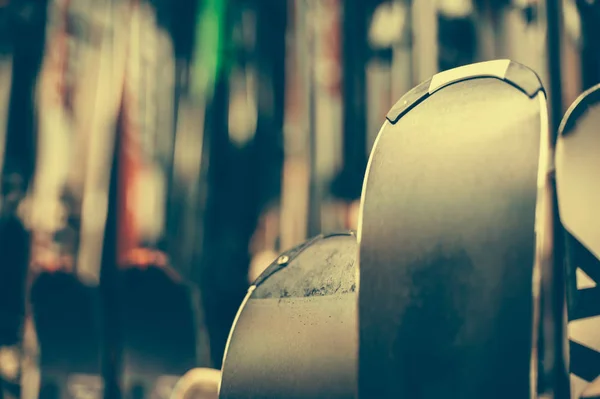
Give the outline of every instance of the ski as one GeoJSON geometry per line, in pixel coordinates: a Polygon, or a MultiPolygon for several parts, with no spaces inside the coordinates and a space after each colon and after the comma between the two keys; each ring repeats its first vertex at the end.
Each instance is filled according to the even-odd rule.
{"type": "Polygon", "coordinates": [[[596,85],[585,92],[571,105],[560,125],[555,157],[556,181],[560,219],[565,231],[566,243],[565,247],[566,261],[567,302],[569,349],[569,364],[571,388],[571,398],[590,397],[587,389],[594,390],[593,383],[600,375],[600,340],[597,333],[600,328],[600,289],[597,284],[600,280],[600,233],[594,208],[600,199],[596,184],[600,143],[596,124],[600,121],[600,85],[596,85]]]}
{"type": "Polygon", "coordinates": [[[102,397],[104,385],[101,355],[103,347],[101,299],[99,290],[100,270],[115,122],[121,95],[124,52],[115,37],[123,37],[129,5],[121,2],[104,1],[100,2],[53,0],[48,2],[45,47],[37,88],[38,122],[36,168],[26,206],[25,221],[32,234],[30,266],[28,276],[28,302],[23,334],[23,341],[27,371],[22,377],[23,397],[57,398],[102,397]]]}
{"type": "Polygon", "coordinates": [[[310,26],[307,21],[310,5],[303,1],[288,0],[288,18],[292,19],[289,35],[293,38],[287,44],[288,59],[286,63],[286,92],[284,122],[284,161],[282,177],[281,209],[280,218],[280,248],[291,248],[305,241],[308,236],[308,222],[310,175],[310,146],[309,127],[311,118],[310,103],[311,80],[310,71],[313,54],[310,26]]]}
{"type": "Polygon", "coordinates": [[[181,376],[197,365],[196,314],[195,297],[169,257],[167,229],[169,190],[172,169],[175,137],[176,88],[176,61],[171,31],[173,6],[165,1],[133,1],[132,8],[120,131],[120,151],[118,155],[118,205],[117,262],[119,270],[118,280],[121,324],[121,373],[122,394],[126,397],[149,397],[167,399],[181,376]]]}
{"type": "Polygon", "coordinates": [[[356,316],[356,237],[352,232],[317,236],[281,254],[249,288],[246,296],[240,307],[230,333],[224,357],[219,397],[223,399],[250,397],[273,398],[355,398],[357,341],[356,316]],[[261,359],[257,366],[256,359],[261,359]]]}
{"type": "Polygon", "coordinates": [[[360,398],[437,397],[452,392],[452,397],[479,398],[482,393],[491,398],[532,398],[536,395],[539,310],[538,297],[541,275],[550,268],[552,245],[551,191],[548,180],[550,150],[546,98],[538,77],[532,70],[508,60],[499,60],[465,66],[439,73],[402,97],[388,113],[371,153],[363,188],[358,234],[360,265],[358,394],[360,398]]]}

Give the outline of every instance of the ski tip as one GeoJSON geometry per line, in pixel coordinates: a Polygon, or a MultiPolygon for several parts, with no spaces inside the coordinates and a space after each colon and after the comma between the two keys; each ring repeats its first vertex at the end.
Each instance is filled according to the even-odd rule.
{"type": "Polygon", "coordinates": [[[295,247],[283,253],[279,256],[261,273],[257,279],[255,279],[252,285],[258,287],[263,283],[272,275],[289,264],[301,254],[306,249],[319,240],[342,236],[356,236],[356,232],[352,230],[346,231],[336,232],[318,235],[295,247]]]}
{"type": "Polygon", "coordinates": [[[394,125],[402,116],[429,96],[445,87],[462,81],[479,78],[496,78],[507,82],[532,99],[540,91],[545,92],[542,83],[538,75],[531,69],[523,65],[510,60],[496,60],[471,64],[441,72],[435,75],[429,80],[420,84],[401,98],[392,108],[387,115],[387,120],[394,125]]]}
{"type": "Polygon", "coordinates": [[[583,92],[583,93],[576,99],[566,112],[559,127],[558,132],[559,137],[568,135],[573,132],[576,123],[582,115],[586,113],[587,110],[600,102],[600,83],[583,92]]]}
{"type": "Polygon", "coordinates": [[[323,235],[319,235],[283,253],[272,262],[271,265],[266,268],[252,284],[255,288],[259,286],[273,274],[279,270],[285,267],[303,251],[308,247],[315,241],[321,238],[323,235]]]}
{"type": "Polygon", "coordinates": [[[387,120],[391,123],[394,124],[405,114],[411,109],[417,105],[422,101],[429,96],[429,89],[432,79],[426,80],[428,81],[423,82],[402,96],[390,110],[386,116],[387,120]]]}

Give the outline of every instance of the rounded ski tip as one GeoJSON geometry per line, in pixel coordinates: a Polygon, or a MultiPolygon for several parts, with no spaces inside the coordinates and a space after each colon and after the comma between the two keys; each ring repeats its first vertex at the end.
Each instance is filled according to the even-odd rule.
{"type": "Polygon", "coordinates": [[[600,102],[600,83],[583,92],[577,99],[576,99],[568,109],[561,121],[558,131],[559,138],[567,135],[574,131],[575,124],[579,119],[584,114],[592,107],[600,102]]]}
{"type": "Polygon", "coordinates": [[[219,393],[221,399],[248,397],[256,397],[276,399],[294,397],[310,398],[314,397],[343,398],[352,397],[356,383],[357,328],[356,301],[356,279],[357,239],[350,231],[326,235],[320,235],[280,255],[249,290],[240,307],[233,323],[225,349],[219,393]],[[259,374],[257,372],[255,359],[261,359],[259,374]]]}
{"type": "Polygon", "coordinates": [[[303,245],[297,250],[290,251],[279,256],[260,278],[260,284],[254,284],[258,288],[253,292],[253,297],[282,297],[299,297],[320,296],[340,293],[355,292],[354,276],[356,239],[352,232],[345,232],[318,236],[308,241],[308,245],[303,245]],[[331,282],[334,278],[339,280],[332,287],[331,282]]]}
{"type": "Polygon", "coordinates": [[[496,60],[471,64],[441,72],[433,76],[431,79],[420,84],[405,95],[396,103],[388,113],[386,117],[390,123],[395,124],[402,116],[429,96],[447,86],[466,80],[480,78],[496,78],[507,82],[532,99],[540,91],[545,92],[542,83],[538,75],[531,69],[523,65],[507,59],[503,60],[496,60]]]}

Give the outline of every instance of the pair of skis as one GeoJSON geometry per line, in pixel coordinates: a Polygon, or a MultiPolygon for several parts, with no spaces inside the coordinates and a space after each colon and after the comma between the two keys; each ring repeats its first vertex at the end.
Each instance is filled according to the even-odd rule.
{"type": "Polygon", "coordinates": [[[22,381],[22,387],[39,386],[39,392],[25,391],[22,397],[102,397],[106,389],[119,384],[124,392],[144,390],[146,394],[168,397],[179,376],[196,365],[195,311],[188,291],[173,274],[163,246],[167,190],[171,171],[175,122],[175,57],[164,6],[147,2],[73,2],[57,0],[49,3],[45,54],[38,83],[38,146],[36,172],[27,204],[26,222],[33,233],[30,275],[28,279],[29,303],[23,335],[27,364],[38,363],[39,367],[29,366],[22,381]],[[118,217],[116,260],[107,259],[105,239],[115,240],[114,231],[105,231],[106,220],[116,217],[109,212],[112,194],[109,190],[115,148],[117,153],[119,195],[116,213],[118,217]],[[119,306],[106,308],[105,296],[116,296],[119,306]],[[119,271],[111,274],[105,271],[116,263],[119,271]],[[122,333],[115,342],[114,328],[122,333]]]}

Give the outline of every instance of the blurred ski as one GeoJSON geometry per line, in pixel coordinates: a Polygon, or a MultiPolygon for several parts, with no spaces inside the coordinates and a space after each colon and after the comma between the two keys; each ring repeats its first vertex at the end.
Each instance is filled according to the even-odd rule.
{"type": "Polygon", "coordinates": [[[172,10],[169,2],[153,1],[135,1],[133,5],[128,56],[123,101],[123,122],[120,130],[118,222],[118,264],[120,268],[120,297],[122,301],[123,343],[122,365],[123,369],[123,393],[125,397],[141,396],[155,398],[168,398],[179,377],[197,365],[196,342],[196,309],[192,302],[196,300],[170,261],[166,239],[167,203],[173,157],[176,93],[175,87],[176,65],[172,38],[169,32],[172,10]]]}
{"type": "Polygon", "coordinates": [[[280,225],[280,248],[290,248],[303,242],[308,236],[308,223],[310,168],[310,157],[309,132],[311,116],[310,107],[311,76],[310,71],[313,54],[310,26],[307,22],[310,4],[305,1],[297,1],[289,0],[290,16],[294,16],[291,32],[294,41],[288,44],[289,59],[287,63],[286,84],[289,88],[286,93],[286,105],[284,121],[284,157],[280,225]]]}
{"type": "Polygon", "coordinates": [[[28,313],[25,320],[24,339],[27,362],[40,364],[40,383],[35,385],[36,372],[32,367],[23,378],[23,386],[35,390],[34,386],[39,387],[39,393],[29,392],[23,397],[57,398],[102,397],[103,383],[101,364],[101,317],[98,287],[103,236],[107,210],[107,196],[114,137],[114,126],[121,95],[125,49],[115,37],[123,38],[129,7],[125,2],[55,0],[49,2],[45,51],[37,89],[38,121],[38,139],[36,169],[25,218],[33,234],[31,260],[28,280],[29,296],[28,313]]]}
{"type": "MultiPolygon", "coordinates": [[[[182,22],[173,25],[173,30],[178,34],[175,43],[177,57],[176,84],[177,117],[169,208],[167,223],[169,234],[169,251],[174,265],[184,278],[194,285],[190,288],[195,296],[197,327],[196,348],[198,364],[207,367],[219,367],[223,349],[219,349],[219,334],[214,332],[214,326],[219,324],[207,319],[212,317],[210,300],[212,291],[218,290],[219,277],[207,277],[211,272],[220,273],[227,270],[223,267],[215,268],[207,259],[207,248],[214,252],[218,238],[212,223],[217,217],[214,208],[209,212],[210,203],[215,204],[215,179],[211,177],[215,171],[215,165],[229,165],[221,153],[211,162],[212,153],[223,143],[213,139],[217,132],[222,133],[222,127],[226,122],[227,111],[226,88],[222,54],[226,43],[226,15],[228,0],[207,0],[190,3],[178,9],[176,20],[182,22]],[[209,331],[211,344],[209,348],[209,331]]],[[[218,307],[218,317],[223,315],[229,306],[224,302],[231,299],[221,297],[218,307]]],[[[229,326],[221,338],[224,345],[229,326]]]]}

